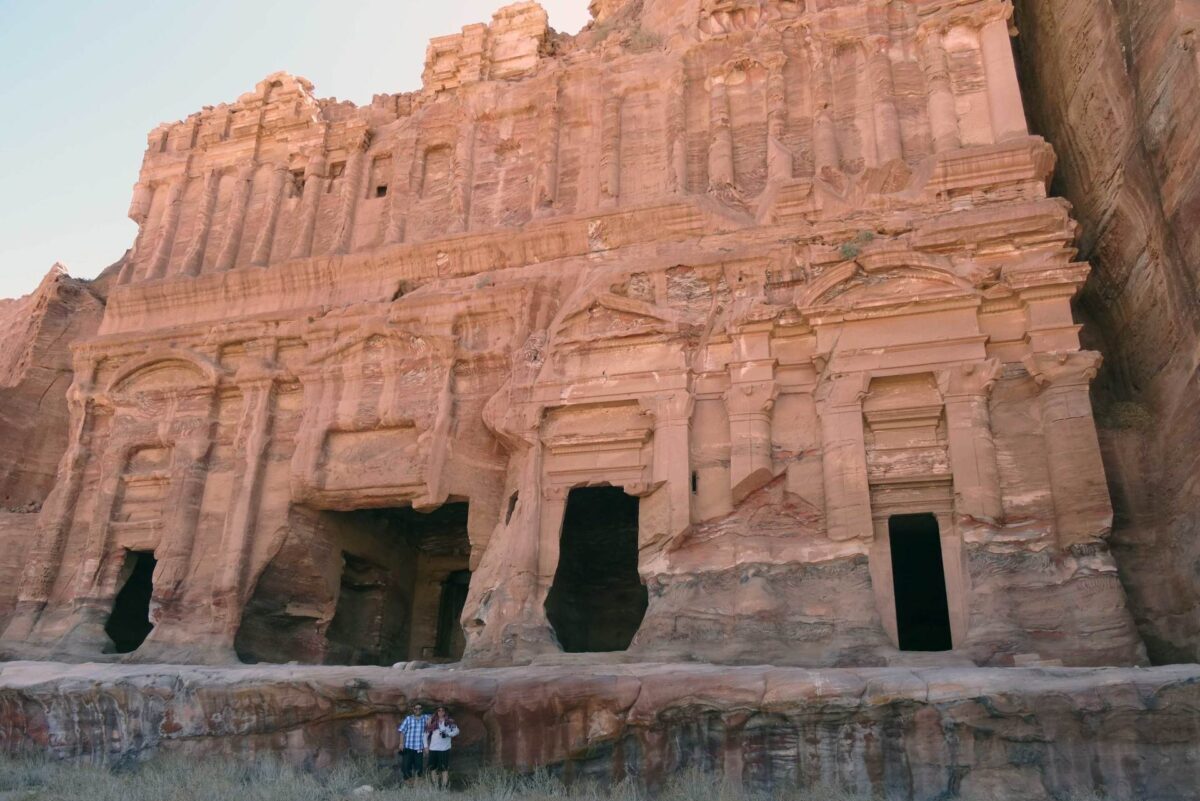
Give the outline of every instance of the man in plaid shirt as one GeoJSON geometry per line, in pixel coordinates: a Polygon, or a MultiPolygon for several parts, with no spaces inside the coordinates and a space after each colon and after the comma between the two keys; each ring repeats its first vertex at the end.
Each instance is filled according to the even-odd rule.
{"type": "Polygon", "coordinates": [[[423,708],[420,703],[416,703],[411,706],[411,711],[396,730],[402,735],[402,742],[400,747],[401,767],[403,779],[410,781],[423,775],[423,756],[425,745],[425,729],[431,715],[423,714],[423,708]]]}

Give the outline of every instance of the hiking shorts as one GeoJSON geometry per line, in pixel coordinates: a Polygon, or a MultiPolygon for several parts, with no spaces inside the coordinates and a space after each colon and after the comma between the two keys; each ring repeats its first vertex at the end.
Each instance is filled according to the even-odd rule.
{"type": "Polygon", "coordinates": [[[440,751],[435,751],[431,750],[429,753],[429,772],[448,771],[450,750],[440,751]]]}

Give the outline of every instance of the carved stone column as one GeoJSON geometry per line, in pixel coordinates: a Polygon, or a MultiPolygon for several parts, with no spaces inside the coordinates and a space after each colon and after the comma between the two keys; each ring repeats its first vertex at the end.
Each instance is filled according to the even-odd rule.
{"type": "Polygon", "coordinates": [[[1028,136],[1028,129],[1013,56],[1007,20],[1002,17],[985,23],[980,30],[980,42],[987,86],[987,94],[994,137],[997,143],[1028,136]]]}
{"type": "Polygon", "coordinates": [[[458,129],[458,138],[454,149],[453,184],[451,199],[453,216],[451,232],[466,232],[470,226],[471,205],[474,174],[475,140],[475,124],[472,118],[461,123],[458,129]]]}
{"type": "Polygon", "coordinates": [[[540,113],[538,137],[538,150],[539,156],[532,200],[534,216],[544,216],[552,212],[557,197],[561,122],[561,84],[557,79],[547,92],[540,113]]]}
{"type": "Polygon", "coordinates": [[[225,238],[218,256],[215,269],[220,272],[231,270],[235,265],[238,252],[241,244],[256,168],[256,164],[246,164],[238,171],[233,195],[226,219],[225,238]]]}
{"type": "Polygon", "coordinates": [[[923,31],[920,38],[922,64],[928,87],[928,110],[935,151],[940,152],[957,149],[961,146],[961,141],[956,106],[940,30],[930,28],[923,31]]]}
{"type": "Polygon", "coordinates": [[[952,368],[943,374],[944,386],[943,390],[948,433],[948,442],[954,486],[956,512],[960,515],[995,524],[1003,518],[1002,501],[995,447],[990,424],[989,397],[1001,368],[999,361],[994,359],[978,364],[967,364],[952,368]]]}
{"type": "Polygon", "coordinates": [[[540,509],[539,542],[536,552],[537,597],[539,605],[543,604],[552,586],[561,551],[561,533],[565,515],[565,510],[570,488],[562,486],[546,486],[542,488],[540,509]]]}
{"type": "Polygon", "coordinates": [[[147,278],[152,279],[162,278],[166,274],[178,228],[184,194],[188,180],[186,174],[171,181],[168,187],[161,220],[153,255],[147,269],[147,278]]]}
{"type": "Polygon", "coordinates": [[[1112,511],[1089,394],[1089,387],[1103,359],[1098,352],[1078,351],[1074,352],[1039,353],[1026,356],[1022,361],[1041,389],[1042,427],[1055,511],[1056,533],[1062,547],[1104,539],[1112,528],[1112,511]]]}
{"type": "Polygon", "coordinates": [[[220,634],[226,639],[226,645],[232,647],[246,593],[246,569],[253,540],[273,422],[277,374],[270,360],[273,355],[273,342],[269,347],[268,358],[242,368],[234,379],[242,391],[243,403],[235,439],[235,447],[238,457],[232,481],[234,492],[222,531],[221,548],[223,559],[214,590],[215,613],[221,624],[220,634]]]}
{"type": "Polygon", "coordinates": [[[817,402],[822,431],[822,467],[824,476],[826,527],[829,538],[838,541],[859,539],[870,542],[874,536],[869,482],[867,468],[862,402],[867,390],[868,377],[861,374],[851,374],[832,378],[820,390],[817,402]]]}
{"type": "Polygon", "coordinates": [[[687,190],[686,95],[687,87],[687,79],[683,70],[679,70],[668,87],[666,124],[667,134],[667,150],[669,162],[668,184],[673,194],[684,194],[687,190]]]}
{"type": "MultiPolygon", "coordinates": [[[[648,407],[653,411],[655,422],[653,440],[653,469],[651,483],[660,487],[642,501],[640,515],[656,507],[666,525],[639,525],[640,536],[639,547],[644,548],[653,544],[658,537],[668,540],[684,532],[691,523],[690,477],[691,473],[690,424],[694,398],[687,388],[685,377],[684,386],[650,397],[648,407]],[[660,504],[663,499],[666,503],[666,509],[660,504]]],[[[642,516],[641,520],[645,522],[648,516],[642,516]]]]}
{"type": "Polygon", "coordinates": [[[351,250],[353,242],[354,224],[357,208],[362,198],[366,166],[366,151],[370,144],[370,133],[365,131],[354,142],[347,161],[345,179],[342,183],[339,215],[331,250],[332,254],[344,254],[351,250]]]}
{"type": "Polygon", "coordinates": [[[417,132],[413,127],[400,134],[393,157],[393,174],[390,181],[388,203],[383,239],[385,245],[397,244],[405,241],[406,227],[406,217],[410,202],[415,173],[419,165],[417,141],[417,132]]]}
{"type": "Polygon", "coordinates": [[[278,221],[280,216],[288,174],[287,166],[279,164],[273,167],[266,198],[266,207],[263,224],[256,240],[251,259],[251,266],[264,267],[269,264],[278,221]]]}
{"type": "Polygon", "coordinates": [[[713,190],[726,186],[732,186],[735,181],[732,126],[724,75],[715,75],[711,78],[710,97],[710,123],[708,156],[709,188],[713,190]]]}
{"type": "Polygon", "coordinates": [[[899,117],[895,103],[895,93],[892,64],[889,54],[890,40],[886,35],[868,37],[867,45],[872,83],[874,87],[874,119],[876,135],[876,155],[879,165],[903,159],[902,136],[899,117]]]}
{"type": "Polygon", "coordinates": [[[775,54],[767,59],[768,76],[767,83],[767,165],[768,181],[772,182],[791,179],[793,172],[793,157],[785,142],[786,130],[788,121],[786,84],[784,76],[784,66],[787,58],[782,54],[775,54]]]}
{"type": "MultiPolygon", "coordinates": [[[[156,554],[158,563],[154,586],[154,597],[160,606],[176,601],[182,590],[190,568],[202,497],[208,473],[209,461],[214,439],[214,424],[197,428],[189,437],[175,444],[170,490],[165,514],[163,539],[156,554]]],[[[210,413],[214,420],[217,395],[214,390],[210,413]]]]}
{"type": "Polygon", "coordinates": [[[813,69],[814,95],[815,104],[813,138],[814,169],[818,177],[840,169],[840,147],[838,141],[836,127],[832,118],[833,88],[831,66],[822,46],[819,42],[809,39],[809,45],[813,69]]]}
{"type": "Polygon", "coordinates": [[[772,420],[774,404],[779,391],[775,379],[776,360],[770,357],[770,338],[773,322],[740,326],[732,331],[734,361],[729,364],[730,386],[725,395],[729,426],[730,450],[730,479],[733,503],[737,504],[752,492],[769,482],[774,475],[772,453],[772,420]]]}
{"type": "Polygon", "coordinates": [[[211,232],[214,214],[218,197],[221,178],[221,170],[213,169],[206,174],[202,193],[197,213],[197,217],[193,237],[180,269],[180,274],[192,276],[198,275],[202,271],[204,257],[211,232]]]}
{"type": "Polygon", "coordinates": [[[620,193],[620,176],[621,172],[620,153],[622,98],[616,88],[611,88],[604,100],[602,111],[601,132],[600,174],[601,206],[609,207],[618,205],[620,193]]]}
{"type": "Polygon", "coordinates": [[[116,580],[122,561],[119,554],[110,553],[112,520],[119,496],[124,469],[134,448],[129,441],[110,441],[100,461],[99,476],[90,523],[70,591],[70,614],[68,631],[58,643],[59,647],[80,654],[97,652],[109,640],[102,627],[111,609],[116,580]]]}
{"type": "Polygon", "coordinates": [[[311,253],[320,201],[321,196],[324,192],[327,168],[324,156],[319,154],[311,157],[307,165],[299,219],[291,251],[291,258],[308,258],[311,253]]]}

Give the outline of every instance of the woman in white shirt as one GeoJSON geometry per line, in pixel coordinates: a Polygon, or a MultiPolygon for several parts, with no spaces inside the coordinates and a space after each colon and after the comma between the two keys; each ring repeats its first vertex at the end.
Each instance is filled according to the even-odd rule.
{"type": "Polygon", "coordinates": [[[452,739],[460,733],[458,726],[449,715],[446,706],[442,705],[436,708],[435,713],[429,720],[425,729],[425,750],[429,757],[428,768],[432,780],[439,789],[449,789],[449,755],[452,739]]]}

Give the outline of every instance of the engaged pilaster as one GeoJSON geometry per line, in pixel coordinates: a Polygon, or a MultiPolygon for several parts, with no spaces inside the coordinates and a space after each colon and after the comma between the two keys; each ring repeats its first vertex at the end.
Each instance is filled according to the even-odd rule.
{"type": "Polygon", "coordinates": [[[344,254],[351,250],[353,242],[355,215],[363,190],[366,162],[366,152],[370,142],[370,133],[365,131],[354,142],[348,159],[345,178],[343,182],[338,222],[332,248],[332,254],[344,254]]]}
{"type": "Polygon", "coordinates": [[[284,164],[274,165],[272,172],[266,200],[267,204],[263,226],[256,240],[251,259],[252,266],[263,267],[269,265],[276,230],[282,206],[288,173],[284,164]]]}
{"type": "Polygon", "coordinates": [[[710,138],[708,154],[709,185],[710,191],[734,184],[733,141],[730,112],[724,75],[715,75],[711,78],[710,99],[710,138]]]}
{"type": "Polygon", "coordinates": [[[241,244],[256,166],[252,163],[243,166],[237,173],[233,197],[227,216],[225,238],[218,256],[215,269],[220,272],[231,270],[235,265],[237,254],[241,244]]]}
{"type": "Polygon", "coordinates": [[[1001,369],[1000,361],[992,359],[982,363],[966,364],[950,369],[943,374],[948,441],[955,495],[955,504],[958,515],[997,524],[1003,517],[1002,500],[995,446],[991,430],[989,397],[1001,369]]]}
{"type": "Polygon", "coordinates": [[[165,277],[176,236],[181,213],[182,202],[188,179],[186,174],[170,182],[168,188],[161,222],[153,256],[147,270],[147,278],[152,279],[165,277]]]}
{"type": "Polygon", "coordinates": [[[213,169],[206,174],[193,237],[180,269],[181,275],[196,276],[201,272],[213,221],[221,179],[221,170],[213,169]]]}
{"type": "Polygon", "coordinates": [[[1054,504],[1057,536],[1062,547],[1103,539],[1111,531],[1112,511],[1089,394],[1089,387],[1103,360],[1097,351],[1035,353],[1025,357],[1024,364],[1041,389],[1042,425],[1054,504]]]}
{"type": "Polygon", "coordinates": [[[985,23],[980,30],[980,42],[987,85],[987,95],[994,137],[997,143],[1028,136],[1028,129],[1023,106],[1010,39],[1007,18],[997,18],[985,23]]]}
{"type": "Polygon", "coordinates": [[[766,322],[742,327],[733,336],[734,355],[740,360],[730,363],[730,386],[725,395],[729,426],[730,448],[730,478],[733,502],[738,503],[755,490],[765,485],[774,477],[772,454],[772,415],[779,389],[775,380],[776,360],[770,357],[770,339],[773,323],[766,322]]]}
{"type": "Polygon", "coordinates": [[[836,541],[859,539],[870,542],[874,536],[863,420],[863,402],[870,379],[862,374],[850,374],[832,378],[819,392],[818,403],[823,440],[822,449],[822,462],[825,490],[827,536],[836,541]]]}
{"type": "Polygon", "coordinates": [[[947,63],[942,31],[935,28],[929,28],[920,33],[921,58],[928,88],[928,110],[935,150],[939,152],[953,150],[962,146],[956,106],[947,63]]]}
{"type": "Polygon", "coordinates": [[[301,201],[301,212],[291,253],[291,258],[308,258],[311,253],[320,200],[323,193],[326,179],[326,159],[321,155],[315,155],[310,158],[306,169],[304,186],[301,201]]]}
{"type": "Polygon", "coordinates": [[[890,40],[887,35],[871,36],[867,42],[872,83],[876,87],[874,108],[876,136],[876,155],[878,163],[883,164],[902,159],[903,155],[900,122],[894,99],[895,94],[892,64],[889,54],[890,40]]]}

